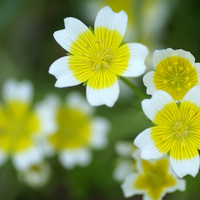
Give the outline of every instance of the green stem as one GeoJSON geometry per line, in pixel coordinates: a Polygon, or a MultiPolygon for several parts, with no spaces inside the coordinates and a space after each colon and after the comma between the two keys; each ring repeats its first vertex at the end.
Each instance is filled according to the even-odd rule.
{"type": "Polygon", "coordinates": [[[120,77],[120,81],[121,80],[133,91],[142,99],[148,98],[147,97],[145,93],[144,95],[144,93],[139,90],[141,89],[139,89],[134,85],[127,79],[123,77],[120,77]]]}

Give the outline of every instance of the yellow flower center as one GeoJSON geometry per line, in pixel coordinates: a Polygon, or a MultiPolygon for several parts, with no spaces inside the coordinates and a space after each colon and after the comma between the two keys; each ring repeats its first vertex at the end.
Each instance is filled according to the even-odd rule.
{"type": "Polygon", "coordinates": [[[156,89],[161,89],[169,93],[174,99],[175,100],[181,100],[184,96],[192,87],[198,83],[198,79],[196,70],[189,61],[183,58],[176,56],[172,56],[174,57],[169,57],[163,60],[156,66],[156,70],[153,79],[156,89]]]}
{"type": "Polygon", "coordinates": [[[10,154],[18,152],[25,150],[30,147],[34,144],[34,142],[31,136],[37,132],[38,132],[39,128],[39,120],[37,116],[34,112],[30,112],[29,109],[29,105],[19,102],[8,102],[6,106],[0,109],[0,148],[7,153],[10,154]]]}
{"type": "Polygon", "coordinates": [[[139,174],[139,175],[134,183],[134,187],[137,189],[139,189],[146,190],[147,194],[153,199],[160,199],[161,196],[163,192],[166,188],[174,186],[177,183],[175,178],[170,174],[168,172],[169,165],[169,161],[167,159],[163,158],[163,159],[158,160],[154,163],[149,162],[151,161],[142,160],[141,162],[143,170],[143,173],[139,174]]]}
{"type": "Polygon", "coordinates": [[[84,114],[84,113],[79,110],[67,108],[65,107],[66,108],[61,108],[58,112],[57,116],[57,120],[59,127],[57,132],[51,136],[50,136],[49,140],[54,147],[59,150],[70,149],[87,146],[89,143],[91,131],[91,125],[90,127],[91,122],[90,118],[84,114]]]}

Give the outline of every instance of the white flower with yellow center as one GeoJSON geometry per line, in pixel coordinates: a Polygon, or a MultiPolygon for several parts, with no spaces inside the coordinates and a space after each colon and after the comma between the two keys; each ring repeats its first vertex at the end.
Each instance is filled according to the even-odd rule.
{"type": "Polygon", "coordinates": [[[145,130],[136,137],[134,144],[142,150],[141,155],[142,159],[156,159],[169,152],[170,158],[170,162],[174,171],[179,177],[183,177],[187,174],[191,174],[194,178],[198,172],[200,163],[198,149],[200,149],[200,86],[195,86],[185,95],[180,104],[176,104],[172,97],[164,91],[159,90],[155,91],[152,98],[150,99],[143,100],[142,105],[143,110],[146,115],[156,126],[149,128],[145,130]]]}
{"type": "Polygon", "coordinates": [[[118,76],[131,77],[137,77],[143,74],[146,68],[144,61],[148,54],[148,50],[146,46],[136,43],[122,44],[123,39],[127,25],[128,16],[123,10],[118,13],[113,12],[110,7],[107,6],[100,10],[97,16],[94,27],[94,32],[77,19],[71,17],[64,20],[65,26],[65,30],[55,31],[54,36],[55,40],[66,50],[71,53],[68,55],[57,60],[50,66],[49,73],[55,76],[57,79],[55,86],[58,87],[65,87],[74,86],[82,83],[87,84],[86,94],[88,102],[93,106],[105,105],[112,107],[118,98],[119,94],[118,76]]]}
{"type": "Polygon", "coordinates": [[[36,105],[35,109],[31,109],[31,102],[33,90],[32,85],[29,81],[24,81],[19,83],[13,79],[8,79],[3,86],[3,98],[4,102],[0,106],[0,163],[3,164],[9,156],[12,158],[13,163],[18,170],[22,170],[26,169],[29,165],[40,162],[43,158],[43,153],[38,145],[38,138],[42,135],[51,131],[55,131],[56,125],[53,119],[53,112],[50,107],[46,104],[41,103],[36,105]]]}
{"type": "Polygon", "coordinates": [[[51,177],[52,172],[50,167],[48,163],[44,162],[42,163],[37,163],[39,164],[29,166],[26,170],[22,171],[20,171],[18,175],[20,180],[21,181],[26,184],[33,188],[40,188],[47,184],[51,177]]]}
{"type": "Polygon", "coordinates": [[[148,72],[143,78],[144,84],[147,88],[147,94],[152,94],[156,90],[163,90],[167,92],[171,95],[173,99],[177,101],[181,101],[187,92],[193,87],[199,83],[200,79],[200,63],[195,63],[195,59],[191,53],[183,50],[174,50],[170,48],[164,50],[156,50],[153,55],[152,61],[155,69],[155,71],[148,72]]]}
{"type": "Polygon", "coordinates": [[[57,118],[58,130],[48,138],[49,145],[53,150],[59,154],[59,159],[61,163],[65,168],[72,169],[76,165],[84,166],[88,165],[91,160],[91,155],[90,148],[99,149],[104,148],[107,143],[107,134],[110,126],[108,121],[102,117],[93,117],[92,114],[94,110],[83,98],[79,93],[75,92],[67,95],[66,101],[64,105],[61,105],[58,101],[57,110],[57,118]]]}
{"type": "Polygon", "coordinates": [[[125,197],[130,197],[134,195],[143,194],[143,199],[146,200],[161,200],[163,196],[164,197],[166,193],[171,193],[177,190],[184,191],[186,187],[185,184],[186,186],[185,180],[181,180],[177,178],[175,174],[172,171],[169,164],[169,161],[166,156],[162,158],[157,160],[151,161],[143,160],[137,155],[138,151],[134,156],[137,162],[136,163],[137,172],[132,173],[126,176],[125,180],[121,186],[125,197]]]}

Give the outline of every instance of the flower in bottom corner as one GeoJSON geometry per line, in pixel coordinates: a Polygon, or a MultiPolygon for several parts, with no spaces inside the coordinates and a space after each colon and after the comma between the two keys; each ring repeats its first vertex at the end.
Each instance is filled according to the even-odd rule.
{"type": "Polygon", "coordinates": [[[61,163],[65,168],[70,169],[74,168],[76,165],[83,166],[88,165],[91,161],[92,156],[91,149],[100,149],[105,147],[107,143],[107,134],[110,128],[110,124],[108,120],[102,117],[93,117],[94,108],[89,105],[81,95],[77,92],[73,92],[67,96],[64,104],[61,104],[58,99],[57,104],[57,112],[56,117],[58,128],[58,130],[48,137],[47,140],[49,146],[53,151],[58,153],[59,159],[61,163]]]}
{"type": "Polygon", "coordinates": [[[143,199],[147,200],[159,200],[163,198],[161,197],[164,197],[166,193],[171,193],[177,190],[184,191],[186,187],[186,185],[185,180],[178,179],[171,169],[170,167],[169,160],[166,156],[161,158],[157,160],[153,160],[149,161],[141,159],[139,155],[139,151],[134,152],[134,156],[137,162],[136,163],[136,167],[138,171],[127,175],[124,181],[121,186],[122,189],[125,197],[130,197],[137,194],[144,194],[143,199]]]}
{"type": "Polygon", "coordinates": [[[182,103],[177,104],[174,100],[169,94],[164,91],[160,90],[155,91],[151,99],[146,99],[142,101],[142,108],[146,116],[156,125],[147,129],[142,132],[135,138],[134,143],[137,147],[141,149],[141,157],[148,160],[151,159],[155,159],[159,158],[165,154],[169,153],[170,161],[171,165],[175,173],[181,178],[186,175],[189,174],[195,177],[199,170],[200,163],[198,149],[200,149],[200,86],[198,85],[190,89],[188,93],[184,97],[181,102],[182,103]]]}
{"type": "Polygon", "coordinates": [[[65,29],[54,32],[54,39],[66,50],[71,53],[70,54],[57,60],[50,66],[49,73],[55,76],[57,79],[55,86],[58,87],[68,87],[77,85],[83,83],[87,85],[86,94],[88,102],[93,106],[107,105],[107,106],[112,107],[117,100],[119,95],[119,89],[118,78],[119,76],[130,77],[137,77],[143,74],[146,71],[145,60],[148,54],[148,50],[146,46],[138,43],[122,43],[123,38],[126,30],[128,18],[126,13],[123,10],[118,13],[113,12],[110,7],[106,6],[100,10],[95,20],[94,31],[90,29],[79,20],[71,17],[65,18],[64,22],[65,24],[65,29]]]}
{"type": "Polygon", "coordinates": [[[27,81],[18,82],[13,79],[9,79],[4,83],[3,88],[3,95],[2,93],[3,101],[0,105],[0,164],[3,164],[9,156],[11,158],[13,163],[17,170],[22,171],[26,169],[31,165],[42,161],[44,156],[39,144],[40,142],[39,138],[43,137],[43,135],[56,130],[56,125],[53,119],[53,111],[50,106],[44,102],[37,104],[33,107],[31,102],[33,93],[33,88],[31,82],[27,81]]]}

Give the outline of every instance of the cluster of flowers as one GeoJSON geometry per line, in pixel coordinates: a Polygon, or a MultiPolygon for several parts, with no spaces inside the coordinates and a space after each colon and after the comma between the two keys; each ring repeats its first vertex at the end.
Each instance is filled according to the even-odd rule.
{"type": "MultiPolygon", "coordinates": [[[[146,160],[157,159],[168,153],[170,154],[170,163],[175,173],[181,178],[187,174],[194,176],[197,174],[200,167],[198,149],[200,149],[200,89],[199,83],[200,73],[200,68],[199,63],[195,63],[195,59],[190,53],[183,50],[175,50],[168,48],[168,49],[154,52],[152,61],[155,68],[155,72],[148,72],[143,78],[144,84],[147,88],[147,94],[153,95],[151,99],[146,99],[142,101],[142,108],[147,117],[152,121],[155,126],[145,130],[136,137],[134,144],[141,149],[141,158],[146,160]]],[[[54,32],[55,39],[65,50],[69,51],[68,55],[57,60],[51,65],[49,72],[57,78],[55,87],[65,87],[74,86],[83,83],[87,85],[86,94],[88,102],[93,106],[105,105],[112,107],[118,99],[119,93],[118,77],[138,77],[146,71],[145,60],[148,54],[148,50],[146,46],[136,43],[122,43],[126,28],[128,18],[125,12],[115,13],[107,6],[100,10],[95,21],[94,30],[88,28],[80,21],[74,18],[66,18],[64,21],[65,25],[65,29],[54,32]]],[[[169,191],[175,191],[174,185],[178,184],[178,188],[183,190],[184,186],[183,182],[174,177],[171,172],[167,175],[168,167],[168,160],[164,156],[161,160],[155,161],[155,167],[149,162],[143,160],[137,162],[138,170],[143,169],[143,173],[148,172],[148,166],[154,177],[156,169],[162,167],[160,174],[165,174],[166,184],[170,188],[169,191]]],[[[130,179],[126,180],[122,187],[126,192],[126,187],[133,187],[130,181],[131,179],[138,180],[138,176],[134,175],[130,179]]],[[[139,189],[141,194],[148,186],[141,183],[137,180],[134,187],[139,189]]],[[[145,180],[149,179],[149,176],[141,175],[141,179],[145,180]]],[[[161,196],[151,197],[156,200],[164,195],[160,193],[156,190],[161,196]]],[[[125,192],[125,197],[135,193],[125,192]]],[[[154,188],[158,183],[152,183],[151,187],[154,188]]]]}
{"type": "Polygon", "coordinates": [[[48,95],[41,103],[32,104],[33,87],[30,81],[26,81],[18,82],[13,79],[8,79],[3,86],[2,93],[3,101],[0,106],[0,164],[2,165],[10,157],[19,174],[19,178],[26,183],[33,187],[39,187],[45,184],[50,179],[51,170],[44,158],[57,154],[60,161],[64,168],[71,169],[76,165],[85,166],[90,163],[92,157],[91,150],[92,148],[99,149],[103,148],[107,143],[107,135],[110,125],[108,120],[102,117],[97,117],[93,116],[94,110],[84,99],[80,93],[75,92],[68,94],[64,103],[55,95],[48,95]]]}

